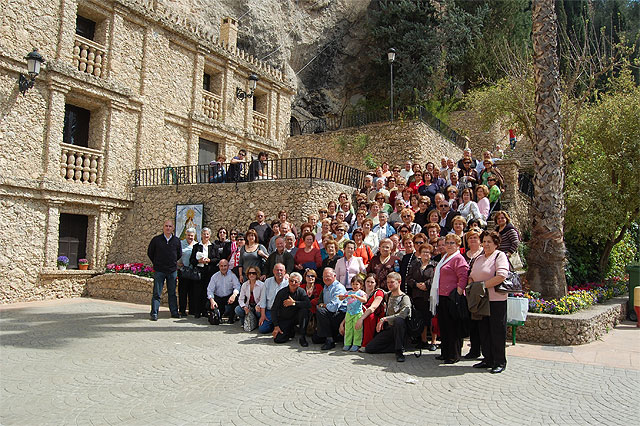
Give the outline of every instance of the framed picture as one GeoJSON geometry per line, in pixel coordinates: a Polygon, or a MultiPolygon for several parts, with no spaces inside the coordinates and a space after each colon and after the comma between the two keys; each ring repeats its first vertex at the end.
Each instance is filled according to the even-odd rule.
{"type": "Polygon", "coordinates": [[[201,241],[201,232],[203,224],[203,213],[204,211],[203,204],[192,204],[184,205],[178,204],[176,206],[175,235],[179,237],[182,240],[186,238],[186,230],[190,228],[196,228],[196,237],[197,241],[201,241]]]}

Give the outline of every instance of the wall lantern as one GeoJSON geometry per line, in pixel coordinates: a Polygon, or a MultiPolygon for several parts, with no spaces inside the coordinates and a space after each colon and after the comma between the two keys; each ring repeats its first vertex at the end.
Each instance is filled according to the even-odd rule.
{"type": "Polygon", "coordinates": [[[250,98],[252,97],[257,86],[257,81],[258,83],[259,78],[257,75],[252,73],[248,78],[249,84],[250,92],[248,93],[239,87],[236,88],[236,96],[239,100],[243,100],[246,98],[250,98]]]}
{"type": "Polygon", "coordinates": [[[34,48],[25,58],[27,61],[27,66],[28,72],[30,79],[29,79],[22,74],[20,74],[19,81],[19,90],[24,96],[27,90],[33,87],[35,82],[35,78],[39,75],[41,66],[41,64],[45,62],[45,59],[39,54],[37,49],[34,48]]]}

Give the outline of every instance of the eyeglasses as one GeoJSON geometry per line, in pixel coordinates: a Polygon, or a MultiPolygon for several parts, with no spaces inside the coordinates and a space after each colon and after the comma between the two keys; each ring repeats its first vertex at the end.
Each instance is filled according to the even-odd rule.
{"type": "Polygon", "coordinates": [[[442,204],[438,206],[441,208],[445,208],[450,206],[447,204],[442,204]]]}
{"type": "Polygon", "coordinates": [[[445,244],[448,245],[458,245],[457,242],[453,241],[446,241],[445,244]]]}
{"type": "Polygon", "coordinates": [[[407,230],[400,230],[400,233],[406,233],[409,231],[407,230]]]}
{"type": "Polygon", "coordinates": [[[405,215],[401,215],[402,218],[409,218],[412,216],[407,214],[405,215]]]}

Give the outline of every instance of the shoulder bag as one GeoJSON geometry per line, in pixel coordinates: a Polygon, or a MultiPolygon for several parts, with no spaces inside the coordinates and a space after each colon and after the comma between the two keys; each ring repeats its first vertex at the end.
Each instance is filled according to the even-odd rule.
{"type": "Polygon", "coordinates": [[[199,271],[197,267],[194,267],[190,265],[186,265],[182,267],[181,272],[181,277],[190,280],[196,281],[200,281],[201,277],[201,274],[200,269],[199,271]]]}
{"type": "MultiPolygon", "coordinates": [[[[514,271],[510,263],[509,272],[507,278],[501,283],[495,287],[495,291],[502,294],[507,293],[515,293],[522,292],[522,285],[518,273],[514,271]]],[[[498,256],[495,257],[496,261],[498,256]]]]}

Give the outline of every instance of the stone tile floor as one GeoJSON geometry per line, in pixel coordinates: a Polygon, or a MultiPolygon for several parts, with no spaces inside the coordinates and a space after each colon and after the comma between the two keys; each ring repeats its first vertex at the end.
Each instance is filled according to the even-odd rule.
{"type": "Polygon", "coordinates": [[[440,365],[434,358],[437,353],[426,353],[420,358],[409,356],[404,364],[396,363],[393,355],[372,355],[334,351],[322,354],[316,344],[302,349],[296,341],[276,347],[268,337],[242,332],[238,325],[209,326],[203,319],[171,319],[165,310],[157,323],[148,321],[148,306],[87,299],[64,300],[0,306],[0,425],[85,424],[89,425],[284,424],[372,424],[387,425],[410,424],[504,424],[623,425],[638,424],[640,405],[638,358],[640,331],[626,324],[610,333],[600,342],[579,347],[564,348],[521,344],[508,348],[508,369],[498,376],[471,368],[472,360],[450,366],[440,365]],[[617,355],[606,355],[612,349],[617,355]]]}

